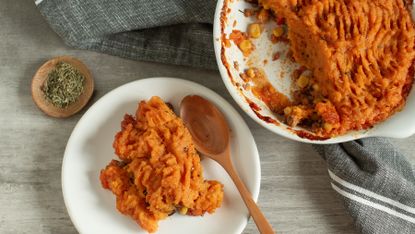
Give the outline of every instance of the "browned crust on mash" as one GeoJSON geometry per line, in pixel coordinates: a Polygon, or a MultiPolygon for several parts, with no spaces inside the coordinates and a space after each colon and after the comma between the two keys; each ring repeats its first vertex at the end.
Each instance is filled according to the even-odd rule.
{"type": "Polygon", "coordinates": [[[389,117],[404,106],[405,101],[413,81],[413,67],[415,55],[415,33],[414,24],[409,10],[410,2],[403,0],[263,0],[258,1],[262,8],[271,10],[274,16],[283,17],[288,27],[288,37],[290,44],[290,49],[296,62],[310,70],[311,74],[306,77],[300,76],[297,87],[291,105],[288,101],[286,106],[280,106],[276,112],[284,114],[286,122],[292,126],[300,125],[310,130],[319,136],[328,137],[343,134],[351,130],[367,129],[389,117]]]}

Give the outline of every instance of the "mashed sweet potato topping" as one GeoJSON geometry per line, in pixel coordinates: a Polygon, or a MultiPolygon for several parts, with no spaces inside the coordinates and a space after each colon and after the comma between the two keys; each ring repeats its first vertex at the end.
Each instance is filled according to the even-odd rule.
{"type": "Polygon", "coordinates": [[[223,197],[223,185],[216,181],[210,181],[204,180],[199,156],[192,142],[191,136],[181,120],[174,113],[159,97],[153,97],[147,102],[141,101],[134,117],[126,114],[121,124],[121,131],[116,134],[113,146],[120,161],[112,160],[106,168],[101,171],[100,178],[103,187],[112,191],[116,197],[116,207],[123,214],[131,216],[141,227],[150,232],[155,232],[158,227],[158,221],[172,214],[177,210],[182,214],[193,215],[202,215],[206,212],[212,213],[221,205],[223,197]]]}
{"type": "Polygon", "coordinates": [[[343,134],[348,131],[364,129],[384,120],[404,106],[405,100],[413,81],[413,64],[415,56],[415,33],[414,24],[409,11],[407,1],[401,0],[259,0],[259,4],[265,9],[271,10],[275,16],[283,17],[288,27],[288,37],[291,51],[296,62],[312,72],[309,76],[299,77],[293,103],[285,102],[286,106],[278,106],[275,111],[284,115],[287,123],[292,126],[299,125],[307,126],[312,131],[321,136],[332,136],[343,134]]]}

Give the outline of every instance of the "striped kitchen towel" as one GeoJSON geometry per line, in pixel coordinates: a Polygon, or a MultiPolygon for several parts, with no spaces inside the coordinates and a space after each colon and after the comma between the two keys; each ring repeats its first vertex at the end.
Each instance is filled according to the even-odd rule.
{"type": "Polygon", "coordinates": [[[399,151],[387,140],[383,138],[368,138],[340,144],[332,145],[315,145],[314,147],[324,158],[327,162],[328,166],[328,173],[331,179],[331,185],[334,190],[339,193],[344,200],[347,209],[353,217],[358,229],[364,233],[415,233],[415,181],[414,172],[411,165],[399,151]]]}
{"type": "MultiPolygon", "coordinates": [[[[92,50],[137,60],[156,61],[160,62],[209,68],[217,68],[212,43],[212,25],[216,0],[154,0],[150,1],[134,0],[69,0],[37,0],[36,3],[40,11],[51,26],[63,39],[67,44],[77,48],[92,50]]],[[[411,165],[399,151],[385,139],[379,138],[372,138],[334,145],[314,146],[327,162],[332,188],[340,194],[359,231],[366,233],[415,233],[415,179],[411,165]]]]}

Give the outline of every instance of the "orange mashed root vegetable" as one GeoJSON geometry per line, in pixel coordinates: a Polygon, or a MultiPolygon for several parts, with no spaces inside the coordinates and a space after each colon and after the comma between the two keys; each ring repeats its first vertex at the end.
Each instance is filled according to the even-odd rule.
{"type": "Polygon", "coordinates": [[[343,134],[351,130],[358,130],[368,128],[379,122],[384,120],[403,107],[413,81],[413,64],[415,56],[415,31],[414,24],[409,11],[409,1],[399,0],[258,0],[259,5],[264,9],[270,10],[275,18],[284,18],[288,28],[287,35],[294,60],[312,73],[296,77],[294,81],[297,90],[293,93],[292,103],[282,99],[271,109],[285,116],[285,121],[292,126],[300,125],[305,127],[320,136],[327,137],[343,134]]]}
{"type": "Polygon", "coordinates": [[[148,102],[142,101],[139,105],[135,117],[126,114],[121,124],[121,131],[116,134],[113,146],[117,155],[121,161],[113,160],[101,171],[100,178],[103,187],[112,191],[116,197],[116,207],[123,214],[131,216],[140,226],[150,232],[155,232],[158,227],[158,221],[172,214],[177,210],[182,214],[198,216],[206,212],[213,213],[216,208],[220,207],[223,199],[223,185],[216,181],[210,181],[204,180],[199,156],[192,142],[191,135],[182,122],[166,104],[158,97],[152,97],[148,102]]]}

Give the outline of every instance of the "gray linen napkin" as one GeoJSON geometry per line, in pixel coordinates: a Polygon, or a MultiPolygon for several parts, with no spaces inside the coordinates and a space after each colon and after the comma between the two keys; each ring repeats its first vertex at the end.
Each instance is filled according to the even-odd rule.
{"type": "MultiPolygon", "coordinates": [[[[154,0],[150,1],[136,0],[70,0],[36,0],[39,9],[51,26],[63,39],[69,45],[77,48],[93,50],[132,59],[160,62],[217,69],[212,42],[212,24],[216,0],[154,0]]],[[[350,215],[354,218],[357,229],[365,233],[415,233],[415,179],[411,165],[399,151],[385,139],[377,138],[371,138],[336,145],[314,146],[327,162],[332,188],[340,194],[350,215]]]]}
{"type": "Polygon", "coordinates": [[[358,230],[364,233],[415,233],[415,183],[414,172],[411,165],[401,153],[387,140],[383,138],[368,138],[345,143],[333,145],[314,145],[314,147],[326,161],[328,166],[328,172],[331,179],[331,185],[333,189],[341,195],[345,202],[345,206],[353,218],[358,230]]]}
{"type": "Polygon", "coordinates": [[[92,50],[131,59],[175,64],[180,65],[190,65],[204,68],[217,69],[212,42],[212,25],[216,1],[211,0],[120,0],[37,0],[35,2],[42,14],[56,33],[62,37],[65,43],[76,48],[92,50]]]}

